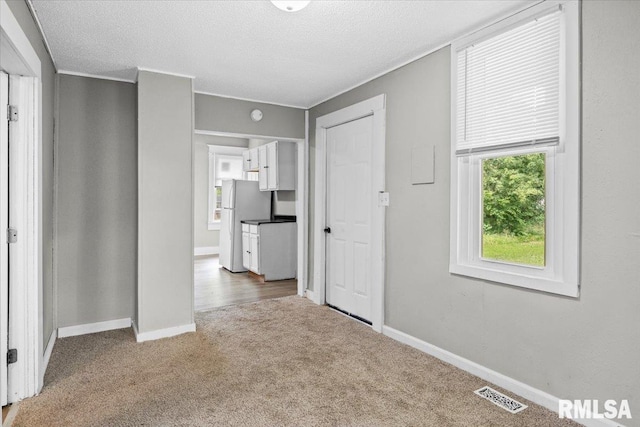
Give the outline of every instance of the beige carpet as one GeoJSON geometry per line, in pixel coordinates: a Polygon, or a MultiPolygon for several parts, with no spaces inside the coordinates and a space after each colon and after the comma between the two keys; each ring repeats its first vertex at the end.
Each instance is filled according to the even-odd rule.
{"type": "Polygon", "coordinates": [[[137,344],[130,329],[59,339],[55,345],[42,393],[21,403],[13,426],[409,426],[567,426],[576,424],[558,418],[556,414],[508,393],[530,407],[515,416],[472,393],[487,382],[386,337],[355,321],[324,307],[317,306],[303,298],[295,296],[218,309],[197,314],[197,332],[163,340],[137,344]]]}

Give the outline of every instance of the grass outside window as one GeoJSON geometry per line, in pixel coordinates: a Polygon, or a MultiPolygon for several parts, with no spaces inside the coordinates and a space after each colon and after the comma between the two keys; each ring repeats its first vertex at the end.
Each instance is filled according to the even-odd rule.
{"type": "Polygon", "coordinates": [[[483,259],[539,267],[545,267],[545,162],[546,158],[543,152],[523,155],[505,156],[482,160],[483,212],[482,246],[481,251],[483,259]]]}

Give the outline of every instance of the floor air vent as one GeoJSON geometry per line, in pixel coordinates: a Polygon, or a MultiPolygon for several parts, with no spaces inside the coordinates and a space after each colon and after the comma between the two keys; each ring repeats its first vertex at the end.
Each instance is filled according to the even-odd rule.
{"type": "Polygon", "coordinates": [[[527,406],[491,388],[492,387],[485,386],[475,391],[476,394],[490,401],[496,405],[504,409],[513,414],[517,413],[527,408],[527,406]]]}

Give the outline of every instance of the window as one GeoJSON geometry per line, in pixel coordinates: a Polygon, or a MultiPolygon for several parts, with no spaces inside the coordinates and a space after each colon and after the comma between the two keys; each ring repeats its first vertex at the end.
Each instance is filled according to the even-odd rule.
{"type": "Polygon", "coordinates": [[[243,166],[242,153],[247,148],[209,145],[209,199],[208,230],[215,230],[220,228],[220,224],[222,204],[222,181],[232,179],[245,179],[245,172],[243,172],[243,166]]]}
{"type": "Polygon", "coordinates": [[[452,273],[569,296],[578,296],[579,254],[579,18],[577,1],[551,2],[547,1],[460,40],[452,45],[451,249],[449,269],[452,273]]]}

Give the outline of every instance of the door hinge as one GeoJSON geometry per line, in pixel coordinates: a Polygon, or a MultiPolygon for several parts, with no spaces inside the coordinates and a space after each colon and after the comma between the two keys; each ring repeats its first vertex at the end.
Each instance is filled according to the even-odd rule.
{"type": "Polygon", "coordinates": [[[18,234],[17,230],[13,228],[8,228],[7,231],[7,243],[11,244],[17,242],[18,234]]]}
{"type": "Polygon", "coordinates": [[[7,120],[10,121],[18,121],[19,116],[18,107],[19,106],[13,105],[8,105],[7,116],[7,120]]]}
{"type": "Polygon", "coordinates": [[[18,358],[18,356],[17,349],[9,349],[7,352],[7,364],[12,364],[17,362],[18,358]]]}

